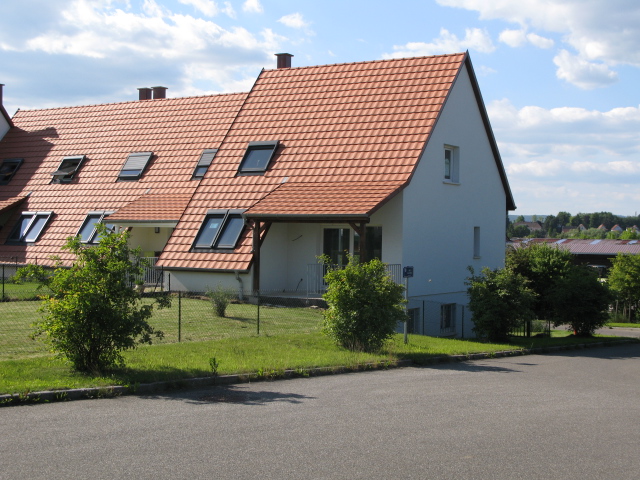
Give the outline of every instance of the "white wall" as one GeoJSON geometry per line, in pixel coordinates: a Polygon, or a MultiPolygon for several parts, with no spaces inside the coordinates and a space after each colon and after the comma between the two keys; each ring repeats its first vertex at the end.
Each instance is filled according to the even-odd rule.
{"type": "Polygon", "coordinates": [[[158,252],[163,250],[172,232],[173,228],[161,227],[159,233],[155,233],[155,227],[136,227],[138,226],[132,228],[129,240],[129,245],[133,248],[141,247],[142,252],[142,256],[149,257],[154,256],[154,252],[158,252]]]}
{"type": "Polygon", "coordinates": [[[494,268],[504,265],[506,196],[465,66],[454,86],[450,96],[436,125],[410,185],[404,190],[403,227],[404,236],[403,265],[414,265],[414,278],[410,280],[409,296],[432,295],[432,301],[467,303],[465,280],[469,274],[467,267],[471,265],[478,271],[485,265],[494,268]],[[459,150],[459,184],[444,183],[444,145],[456,146],[459,150]],[[474,227],[480,227],[481,239],[481,257],[474,259],[474,227]]]}
{"type": "Polygon", "coordinates": [[[9,130],[10,126],[8,122],[2,113],[0,113],[0,141],[4,136],[9,130]]]}

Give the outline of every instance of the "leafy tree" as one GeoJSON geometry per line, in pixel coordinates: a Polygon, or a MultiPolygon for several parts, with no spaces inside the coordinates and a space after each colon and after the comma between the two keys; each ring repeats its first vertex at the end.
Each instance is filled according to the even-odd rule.
{"type": "Polygon", "coordinates": [[[525,220],[524,216],[522,215],[518,215],[520,216],[517,216],[514,223],[524,222],[525,220]]]}
{"type": "Polygon", "coordinates": [[[469,300],[469,307],[473,314],[474,331],[478,337],[485,337],[494,342],[503,342],[508,340],[509,333],[521,325],[523,321],[533,318],[533,308],[535,301],[535,293],[527,286],[528,282],[525,277],[508,268],[492,270],[486,266],[480,274],[476,275],[472,267],[468,267],[471,275],[466,281],[469,300]]]}
{"type": "Polygon", "coordinates": [[[608,283],[609,287],[616,296],[619,302],[622,302],[624,307],[624,313],[628,315],[630,320],[640,304],[640,256],[632,255],[618,254],[612,261],[612,267],[609,272],[608,279],[608,283]]]}
{"type": "MultiPolygon", "coordinates": [[[[135,277],[142,273],[139,250],[131,250],[128,245],[129,232],[113,233],[100,223],[97,227],[101,240],[97,246],[89,246],[82,244],[79,237],[69,237],[62,248],[74,254],[77,258],[70,268],[58,267],[46,281],[47,286],[54,294],[42,304],[43,319],[36,324],[35,336],[42,336],[56,354],[69,360],[75,370],[97,374],[114,367],[125,365],[121,351],[135,347],[141,343],[152,343],[152,336],[161,337],[162,333],[153,329],[147,321],[152,313],[152,305],[140,305],[140,295],[132,289],[135,277]]],[[[157,302],[160,307],[168,306],[168,297],[158,297],[157,302]]]]}
{"type": "Polygon", "coordinates": [[[524,225],[518,225],[513,227],[513,237],[524,238],[524,237],[528,237],[531,233],[531,232],[528,226],[524,225]]]}
{"type": "Polygon", "coordinates": [[[551,299],[551,295],[556,287],[556,282],[568,274],[572,267],[573,255],[568,251],[544,244],[532,244],[525,247],[507,250],[506,266],[515,273],[521,275],[529,281],[528,285],[537,296],[533,309],[538,319],[553,319],[555,305],[551,299]]]}
{"type": "MultiPolygon", "coordinates": [[[[362,264],[350,256],[347,266],[342,269],[330,268],[325,276],[328,287],[323,297],[328,302],[328,308],[324,313],[324,333],[331,337],[340,345],[352,351],[377,351],[394,334],[397,323],[406,320],[406,314],[403,306],[405,302],[403,296],[404,287],[395,283],[390,277],[384,264],[378,258],[362,264]]],[[[320,260],[326,265],[330,266],[330,260],[324,257],[320,260]]]]}
{"type": "Polygon", "coordinates": [[[635,240],[639,238],[638,233],[630,228],[625,229],[620,235],[620,239],[625,240],[635,240]]]}
{"type": "Polygon", "coordinates": [[[571,219],[571,214],[567,212],[564,211],[560,211],[556,216],[556,225],[558,225],[561,227],[570,225],[571,219]]]}
{"type": "Polygon", "coordinates": [[[577,336],[587,337],[592,336],[595,330],[605,325],[608,320],[608,308],[612,299],[608,288],[599,281],[597,271],[589,266],[573,265],[567,274],[554,282],[555,287],[550,293],[550,300],[554,307],[554,325],[569,324],[577,336]]]}

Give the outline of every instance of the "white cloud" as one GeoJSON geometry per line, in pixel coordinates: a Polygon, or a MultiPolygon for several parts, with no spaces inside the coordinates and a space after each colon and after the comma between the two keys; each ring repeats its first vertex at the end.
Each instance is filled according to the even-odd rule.
{"type": "Polygon", "coordinates": [[[213,0],[179,0],[180,3],[193,6],[196,10],[207,16],[212,17],[216,15],[219,11],[219,10],[216,4],[213,0]]]}
{"type": "Polygon", "coordinates": [[[539,48],[546,49],[552,48],[554,46],[555,42],[551,39],[538,35],[534,33],[528,33],[527,36],[527,40],[533,45],[539,48]]]}
{"type": "Polygon", "coordinates": [[[299,13],[292,13],[282,17],[277,21],[289,27],[299,29],[303,28],[308,27],[308,23],[304,21],[303,16],[299,13]]]}
{"type": "Polygon", "coordinates": [[[485,30],[474,28],[465,30],[465,37],[461,40],[454,34],[445,29],[441,29],[439,37],[430,43],[418,42],[412,42],[402,45],[393,47],[395,52],[391,54],[384,54],[382,58],[397,58],[415,56],[423,56],[464,51],[468,49],[486,53],[492,52],[495,48],[488,33],[485,30]]]}
{"type": "Polygon", "coordinates": [[[588,90],[600,87],[608,86],[614,83],[618,80],[618,76],[616,72],[612,71],[604,64],[598,64],[589,62],[578,56],[572,55],[567,50],[562,50],[554,58],[554,64],[558,67],[556,73],[557,77],[577,86],[582,89],[588,90]]]}
{"type": "Polygon", "coordinates": [[[261,13],[263,12],[263,8],[260,2],[260,0],[246,0],[243,4],[243,10],[247,12],[254,13],[261,13]]]}
{"type": "Polygon", "coordinates": [[[507,29],[500,33],[499,38],[500,41],[512,47],[519,47],[526,43],[526,34],[525,30],[521,29],[517,30],[507,29]]]}

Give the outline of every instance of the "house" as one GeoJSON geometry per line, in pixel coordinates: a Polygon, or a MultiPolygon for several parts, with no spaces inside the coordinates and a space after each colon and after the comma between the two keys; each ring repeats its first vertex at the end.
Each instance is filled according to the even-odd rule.
{"type": "Polygon", "coordinates": [[[72,260],[59,249],[68,235],[79,235],[89,244],[97,241],[92,227],[98,222],[131,230],[131,240],[162,268],[172,288],[198,291],[221,284],[248,294],[257,290],[317,294],[323,290],[322,269],[316,258],[325,253],[335,264],[345,264],[349,253],[365,260],[376,257],[386,263],[399,282],[402,266],[413,266],[408,295],[427,297],[444,305],[466,304],[467,266],[496,268],[504,264],[505,214],[515,206],[468,52],[448,55],[293,68],[290,54],[278,54],[278,68],[261,72],[249,93],[168,99],[162,87],[139,89],[139,101],[19,112],[0,143],[0,161],[20,163],[1,191],[0,257],[45,264],[54,253],[65,263],[72,260]]]}

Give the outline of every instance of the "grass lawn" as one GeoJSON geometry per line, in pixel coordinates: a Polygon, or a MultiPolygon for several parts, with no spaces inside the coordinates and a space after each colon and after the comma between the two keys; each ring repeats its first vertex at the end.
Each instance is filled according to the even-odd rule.
{"type": "Polygon", "coordinates": [[[607,326],[605,327],[611,327],[630,328],[640,328],[640,323],[609,323],[605,325],[607,326]]]}
{"type": "MultiPolygon", "coordinates": [[[[465,355],[573,343],[585,343],[585,339],[575,339],[566,332],[557,332],[554,338],[540,338],[518,339],[510,344],[491,344],[468,340],[448,339],[410,335],[408,345],[404,345],[402,335],[396,335],[379,354],[354,353],[338,348],[329,339],[318,332],[309,333],[232,337],[215,340],[145,346],[125,353],[127,367],[104,377],[94,377],[71,372],[67,363],[49,356],[44,356],[0,361],[0,393],[23,393],[46,390],[117,385],[128,385],[161,381],[179,381],[183,379],[212,375],[210,359],[215,358],[219,365],[218,374],[252,374],[260,376],[275,376],[287,369],[303,369],[317,367],[354,367],[371,362],[385,362],[408,358],[418,364],[428,363],[433,357],[447,355],[465,355]]],[[[591,341],[602,341],[616,337],[597,337],[591,341]]]]}

